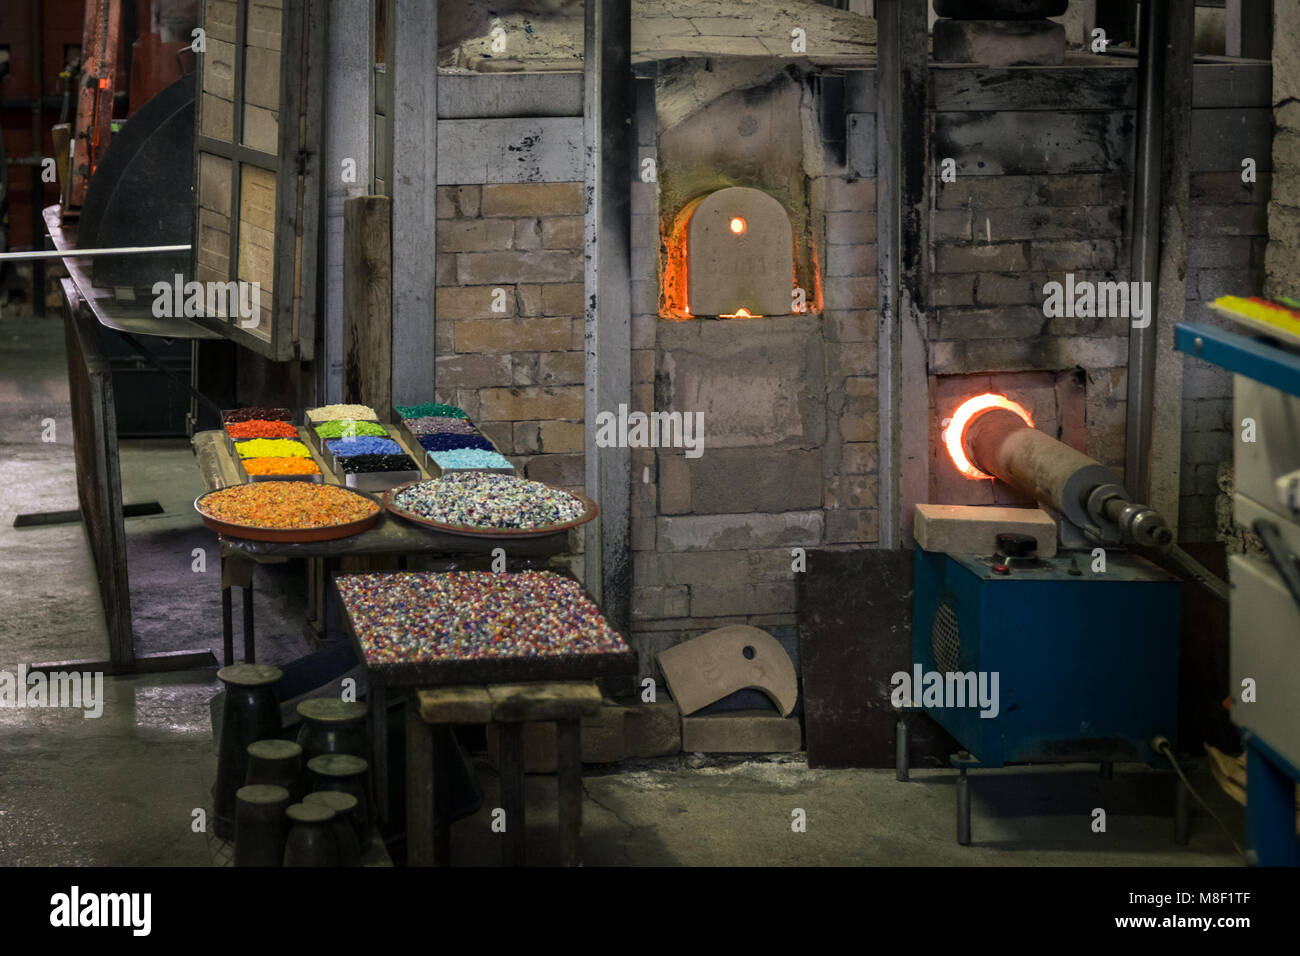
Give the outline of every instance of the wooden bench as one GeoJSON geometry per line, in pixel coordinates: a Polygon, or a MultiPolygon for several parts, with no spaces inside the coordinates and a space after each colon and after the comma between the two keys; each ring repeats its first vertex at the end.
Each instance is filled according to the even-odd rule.
{"type": "Polygon", "coordinates": [[[561,866],[581,866],[580,841],[582,803],[580,719],[600,712],[602,696],[595,682],[585,681],[525,683],[453,686],[415,690],[408,696],[406,709],[407,785],[407,855],[409,866],[448,865],[450,854],[450,824],[445,776],[433,771],[449,757],[453,724],[498,724],[500,737],[499,758],[502,809],[506,812],[502,862],[511,867],[525,864],[525,814],[523,742],[523,724],[533,721],[554,721],[557,729],[557,770],[558,822],[561,866]]]}

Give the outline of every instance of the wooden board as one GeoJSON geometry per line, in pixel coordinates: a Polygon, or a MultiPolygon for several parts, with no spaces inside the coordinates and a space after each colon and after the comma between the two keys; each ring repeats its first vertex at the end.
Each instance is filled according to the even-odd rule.
{"type": "Polygon", "coordinates": [[[583,75],[580,71],[569,73],[490,74],[443,74],[439,76],[437,94],[439,119],[473,119],[515,117],[581,117],[583,108],[583,75]]]}
{"type": "Polygon", "coordinates": [[[391,200],[382,196],[363,196],[344,201],[343,274],[343,402],[370,405],[384,420],[392,415],[391,266],[391,200]]]}
{"type": "Polygon", "coordinates": [[[498,183],[571,182],[583,180],[583,125],[581,117],[541,117],[529,118],[440,120],[437,125],[437,181],[439,185],[498,183]]]}

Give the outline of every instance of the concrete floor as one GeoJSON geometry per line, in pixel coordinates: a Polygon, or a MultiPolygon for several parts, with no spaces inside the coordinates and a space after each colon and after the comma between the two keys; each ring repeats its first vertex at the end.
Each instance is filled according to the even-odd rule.
{"type": "MultiPolygon", "coordinates": [[[[908,785],[894,781],[892,771],[811,771],[800,758],[706,759],[690,756],[587,770],[583,852],[590,865],[1237,865],[1240,861],[1215,823],[1196,809],[1190,847],[1173,845],[1170,778],[1139,768],[1118,768],[1114,780],[1101,781],[1093,768],[986,771],[973,777],[973,847],[955,845],[953,773],[918,769],[908,785]],[[1096,806],[1108,810],[1107,832],[1093,833],[1090,826],[1096,806]],[[791,831],[795,809],[806,811],[806,832],[791,831]]],[[[194,809],[207,807],[216,765],[208,703],[221,686],[211,670],[106,680],[104,716],[86,720],[78,710],[0,708],[0,865],[210,864],[209,839],[191,828],[194,809]]],[[[60,320],[21,317],[0,319],[0,597],[0,671],[35,661],[106,657],[108,641],[82,525],[14,530],[15,514],[77,507],[60,320]],[[41,442],[43,419],[56,420],[56,442],[41,442]]],[[[165,514],[127,520],[138,652],[205,647],[221,652],[216,538],[201,527],[190,505],[202,488],[185,441],[134,442],[121,449],[125,502],[160,501],[165,514]],[[207,548],[207,572],[191,571],[194,547],[207,548]]],[[[258,659],[283,662],[301,654],[302,572],[288,566],[258,569],[258,659]]],[[[491,809],[497,805],[495,774],[479,759],[485,807],[453,828],[453,860],[464,865],[496,863],[500,837],[491,831],[491,809]]],[[[553,778],[537,776],[528,778],[530,860],[539,864],[555,860],[553,778]]],[[[1193,780],[1241,842],[1242,812],[1201,772],[1193,780]]]]}

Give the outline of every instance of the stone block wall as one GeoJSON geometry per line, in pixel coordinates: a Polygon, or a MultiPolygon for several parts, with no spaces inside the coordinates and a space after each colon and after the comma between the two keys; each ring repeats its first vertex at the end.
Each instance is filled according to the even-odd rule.
{"type": "MultiPolygon", "coordinates": [[[[936,375],[1082,369],[1085,377],[1086,452],[1123,474],[1129,320],[1121,317],[1045,317],[1043,286],[1053,280],[1128,281],[1132,219],[1133,96],[1119,90],[1101,99],[1077,92],[1080,109],[1045,102],[1030,111],[1023,96],[1000,113],[984,91],[968,94],[980,102],[939,103],[933,116],[935,180],[930,217],[930,373],[936,375]],[[944,183],[938,174],[945,157],[956,161],[956,181],[944,183]]],[[[1254,100],[1235,103],[1209,74],[1199,79],[1197,90],[1216,90],[1206,102],[1194,104],[1192,172],[1185,321],[1217,321],[1204,304],[1223,294],[1252,295],[1262,290],[1271,168],[1268,155],[1255,157],[1259,116],[1254,100]],[[1248,155],[1258,163],[1255,182],[1242,182],[1242,162],[1248,155]]],[[[1214,541],[1217,465],[1231,457],[1231,381],[1226,372],[1189,357],[1184,362],[1179,512],[1179,537],[1188,542],[1214,541]]]]}
{"type": "MultiPolygon", "coordinates": [[[[876,351],[877,327],[876,182],[824,151],[816,98],[805,79],[785,73],[783,77],[754,77],[752,84],[677,116],[665,132],[663,103],[682,103],[682,89],[660,89],[656,116],[654,90],[643,87],[638,118],[640,161],[654,159],[661,181],[633,184],[633,342],[634,406],[640,410],[703,412],[705,444],[702,456],[688,459],[680,448],[633,450],[633,634],[643,675],[654,675],[654,653],[724,623],[746,623],[765,628],[794,648],[796,548],[872,547],[878,538],[876,351]],[[781,199],[794,224],[797,267],[812,307],[807,313],[749,319],[675,321],[661,314],[659,267],[666,250],[661,241],[684,201],[728,185],[751,185],[781,199]],[[757,151],[746,148],[755,136],[765,141],[757,151]],[[708,131],[708,140],[697,141],[695,129],[708,131]]],[[[697,82],[715,82],[718,74],[703,72],[697,82]]]]}
{"type": "Polygon", "coordinates": [[[526,476],[578,491],[584,485],[583,204],[582,183],[526,183],[446,186],[438,188],[437,325],[436,400],[460,405],[526,476]]]}

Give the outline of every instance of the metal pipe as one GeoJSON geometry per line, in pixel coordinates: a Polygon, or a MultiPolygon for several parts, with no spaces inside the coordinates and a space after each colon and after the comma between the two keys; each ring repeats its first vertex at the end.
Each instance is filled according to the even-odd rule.
{"type": "Polygon", "coordinates": [[[1047,504],[1086,532],[1093,531],[1099,539],[1106,537],[1102,516],[1089,514],[1089,499],[1094,489],[1108,486],[1120,488],[1120,480],[1110,469],[1042,432],[1026,425],[1018,415],[1001,408],[993,408],[975,416],[962,436],[968,458],[979,469],[1047,504]]]}
{"type": "Polygon", "coordinates": [[[1151,507],[1134,501],[1112,470],[1027,424],[1017,415],[1003,408],[992,408],[971,419],[962,435],[963,449],[976,468],[1033,497],[1066,518],[1095,542],[1133,545],[1168,570],[1206,588],[1214,596],[1226,603],[1229,593],[1228,585],[1175,544],[1173,533],[1162,516],[1151,507]]]}
{"type": "MultiPolygon", "coordinates": [[[[32,156],[40,156],[43,151],[43,117],[42,106],[44,57],[43,52],[42,0],[31,0],[32,71],[33,75],[32,96],[32,156]]],[[[44,185],[41,166],[35,164],[31,169],[31,210],[32,248],[37,248],[43,244],[44,224],[42,211],[44,207],[44,185]]],[[[45,285],[46,273],[43,263],[38,263],[33,269],[33,309],[36,317],[45,316],[45,285]]]]}
{"type": "Polygon", "coordinates": [[[9,253],[0,253],[0,261],[21,261],[106,256],[143,255],[191,251],[191,244],[179,244],[150,247],[112,247],[88,249],[48,250],[38,250],[9,253]]]}
{"type": "Polygon", "coordinates": [[[1134,220],[1130,267],[1131,281],[1149,283],[1152,293],[1144,325],[1130,324],[1128,363],[1125,470],[1128,486],[1141,499],[1150,500],[1150,469],[1157,335],[1160,217],[1162,205],[1162,138],[1165,48],[1168,41],[1168,5],[1149,0],[1140,4],[1139,37],[1141,52],[1139,63],[1139,98],[1137,116],[1137,144],[1134,187],[1134,220]]]}

